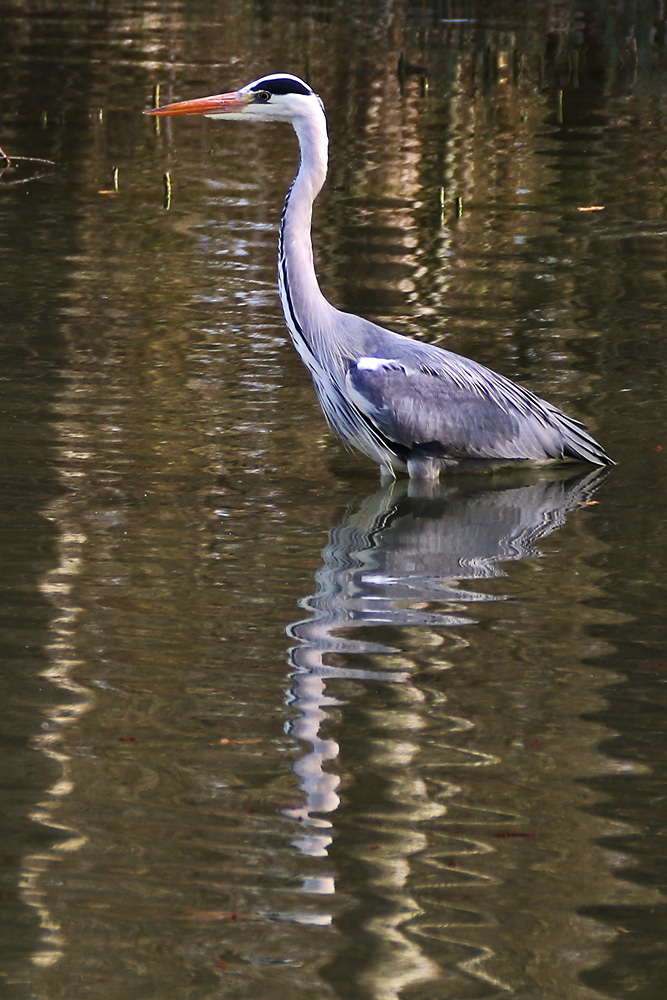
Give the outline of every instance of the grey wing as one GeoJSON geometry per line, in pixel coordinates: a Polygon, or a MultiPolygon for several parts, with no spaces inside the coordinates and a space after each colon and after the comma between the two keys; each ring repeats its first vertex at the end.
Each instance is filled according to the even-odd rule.
{"type": "Polygon", "coordinates": [[[384,436],[397,444],[401,450],[433,456],[463,459],[545,460],[572,457],[604,464],[602,451],[579,423],[567,417],[555,408],[500,376],[473,363],[467,385],[458,371],[455,378],[444,372],[412,367],[404,361],[388,358],[361,357],[347,372],[347,388],[356,405],[384,436]],[[568,448],[567,433],[582,438],[586,447],[568,448]]]}

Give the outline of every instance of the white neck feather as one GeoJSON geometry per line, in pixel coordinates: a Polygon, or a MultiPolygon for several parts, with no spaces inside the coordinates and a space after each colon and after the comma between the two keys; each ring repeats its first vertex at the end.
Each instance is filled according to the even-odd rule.
{"type": "Polygon", "coordinates": [[[311,235],[312,211],[313,203],[323,185],[327,175],[328,143],[326,120],[323,110],[313,104],[312,114],[298,119],[293,123],[300,149],[300,164],[295,178],[286,198],[281,222],[278,266],[279,292],[287,325],[299,353],[312,371],[313,361],[327,354],[327,330],[330,329],[332,316],[336,311],[322,295],[315,271],[311,235]]]}

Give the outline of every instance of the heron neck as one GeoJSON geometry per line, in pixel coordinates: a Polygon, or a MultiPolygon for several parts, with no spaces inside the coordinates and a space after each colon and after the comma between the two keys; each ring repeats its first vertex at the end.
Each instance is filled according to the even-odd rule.
{"type": "Polygon", "coordinates": [[[294,123],[300,149],[300,165],[285,201],[280,230],[278,266],[279,291],[287,325],[300,353],[305,350],[318,355],[328,318],[333,308],[322,295],[315,271],[311,235],[312,213],[313,203],[324,183],[327,174],[328,142],[325,116],[323,112],[306,119],[301,119],[294,123]]]}

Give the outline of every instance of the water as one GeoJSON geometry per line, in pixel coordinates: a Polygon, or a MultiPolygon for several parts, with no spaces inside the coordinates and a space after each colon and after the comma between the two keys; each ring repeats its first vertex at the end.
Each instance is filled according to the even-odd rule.
{"type": "Polygon", "coordinates": [[[8,999],[311,996],[326,998],[662,998],[667,968],[664,902],[665,651],[665,112],[665,18],[654,5],[571,5],[302,4],[180,3],[127,3],[5,6],[0,14],[3,114],[0,146],[20,160],[0,176],[0,385],[2,721],[0,975],[8,999]],[[331,173],[314,220],[319,272],[326,292],[340,306],[478,358],[587,420],[619,465],[606,477],[586,469],[455,478],[427,495],[403,483],[381,490],[376,471],[331,440],[280,317],[274,284],[276,223],[296,154],[289,128],[143,119],[157,83],[163,101],[223,90],[279,67],[309,75],[328,105],[332,142],[331,173]]]}

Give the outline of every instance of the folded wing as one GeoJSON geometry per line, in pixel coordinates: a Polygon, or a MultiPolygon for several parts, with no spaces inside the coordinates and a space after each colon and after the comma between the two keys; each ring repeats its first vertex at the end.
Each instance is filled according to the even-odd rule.
{"type": "Polygon", "coordinates": [[[450,373],[425,366],[415,367],[401,358],[360,357],[349,369],[346,378],[347,388],[354,403],[383,436],[396,444],[398,453],[457,459],[489,459],[522,460],[578,459],[602,465],[611,462],[580,422],[568,417],[555,407],[519,386],[470,361],[470,371],[450,373]]]}

